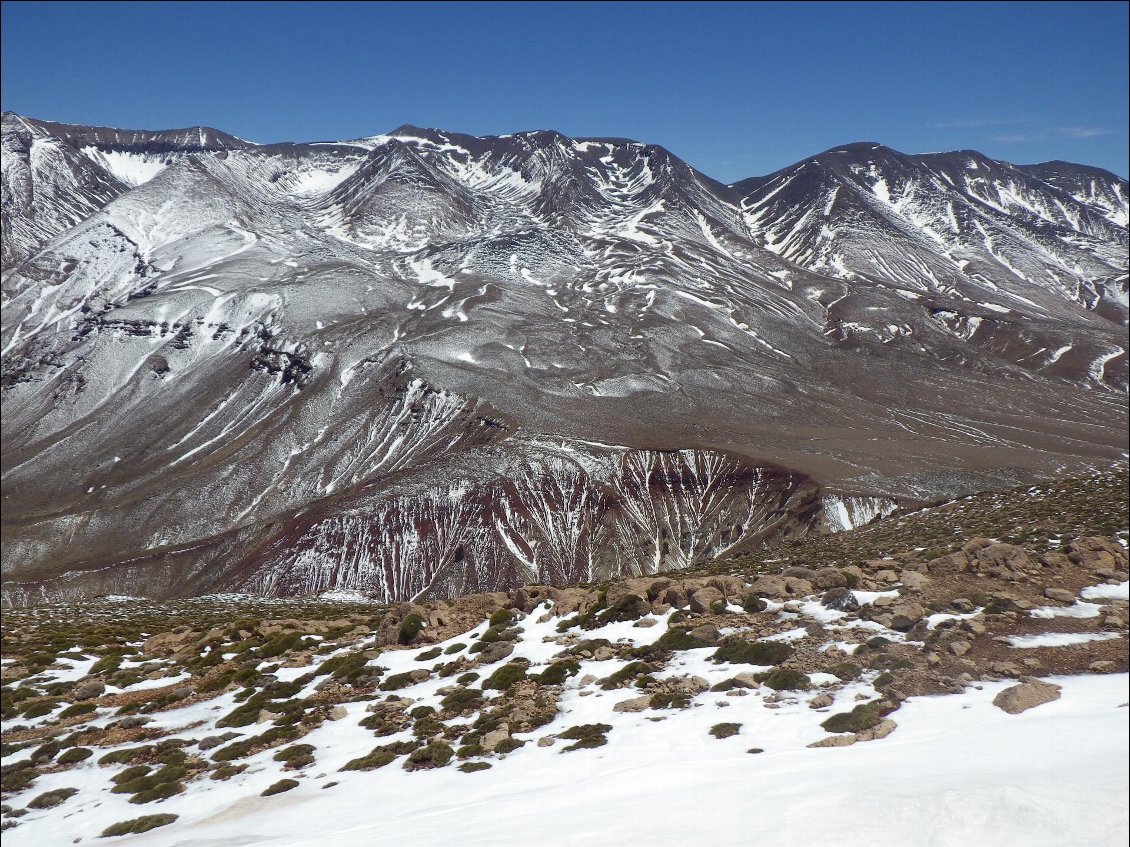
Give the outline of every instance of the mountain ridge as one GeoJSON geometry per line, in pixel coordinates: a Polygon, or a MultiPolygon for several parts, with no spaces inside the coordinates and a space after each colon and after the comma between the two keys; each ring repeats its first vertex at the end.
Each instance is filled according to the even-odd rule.
{"type": "Polygon", "coordinates": [[[5,602],[87,595],[132,582],[161,597],[228,589],[297,592],[345,587],[395,599],[510,586],[520,579],[595,578],[680,568],[780,537],[835,528],[894,505],[1125,462],[1126,272],[1125,184],[1059,165],[1032,166],[1058,184],[969,153],[906,156],[869,143],[838,147],[756,180],[722,186],[656,144],[569,138],[551,131],[482,138],[410,127],[350,142],[256,145],[204,128],[153,133],[69,127],[82,149],[51,134],[58,125],[4,116],[4,472],[5,602]]]}

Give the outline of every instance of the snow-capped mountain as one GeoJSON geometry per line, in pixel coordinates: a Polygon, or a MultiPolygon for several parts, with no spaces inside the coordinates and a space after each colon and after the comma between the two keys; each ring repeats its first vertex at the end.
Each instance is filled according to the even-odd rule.
{"type": "Polygon", "coordinates": [[[618,139],[572,139],[547,131],[483,138],[404,126],[386,135],[335,143],[255,145],[208,128],[149,133],[68,126],[3,115],[4,601],[103,593],[171,595],[232,589],[281,594],[355,588],[395,600],[541,581],[569,582],[676,568],[792,534],[853,525],[891,507],[895,498],[919,499],[1122,461],[1126,450],[1127,182],[1103,171],[1058,162],[1019,168],[969,152],[909,157],[871,143],[838,148],[772,175],[722,186],[659,147],[618,139]]]}

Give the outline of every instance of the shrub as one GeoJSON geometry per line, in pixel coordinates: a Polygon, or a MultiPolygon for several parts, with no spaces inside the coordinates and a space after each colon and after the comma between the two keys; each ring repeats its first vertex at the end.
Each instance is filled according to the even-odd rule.
{"type": "Polygon", "coordinates": [[[515,614],[510,610],[501,608],[494,611],[490,616],[488,623],[488,627],[504,627],[513,621],[515,614]]]}
{"type": "Polygon", "coordinates": [[[455,712],[461,712],[481,707],[483,701],[480,691],[472,688],[461,688],[444,696],[440,704],[443,709],[455,712]]]}
{"type": "Polygon", "coordinates": [[[314,752],[316,748],[312,745],[308,744],[296,744],[283,749],[275,753],[272,758],[276,761],[283,762],[287,762],[299,758],[308,756],[314,752]]]}
{"type": "Polygon", "coordinates": [[[862,670],[857,664],[846,662],[835,665],[830,671],[832,674],[841,680],[848,681],[858,679],[862,672],[862,670]]]}
{"type": "Polygon", "coordinates": [[[811,682],[808,676],[800,672],[791,669],[777,668],[766,676],[762,681],[768,687],[778,691],[787,690],[809,690],[811,682]]]}
{"type": "Polygon", "coordinates": [[[143,790],[135,794],[130,798],[129,802],[135,804],[141,804],[166,799],[184,792],[185,787],[181,782],[162,782],[150,789],[143,790]]]}
{"type": "Polygon", "coordinates": [[[442,650],[439,646],[426,650],[415,657],[415,660],[420,662],[427,661],[437,658],[442,654],[442,650]]]}
{"type": "Polygon", "coordinates": [[[420,633],[424,628],[426,623],[423,617],[417,613],[411,613],[402,620],[398,635],[398,643],[402,645],[408,645],[414,642],[420,633]]]}
{"type": "Polygon", "coordinates": [[[30,719],[40,717],[48,714],[57,706],[57,701],[47,700],[41,700],[26,707],[22,713],[22,717],[30,719]]]}
{"type": "Polygon", "coordinates": [[[651,666],[644,662],[638,661],[633,661],[627,665],[606,678],[601,684],[602,689],[607,690],[612,690],[616,688],[621,684],[651,670],[651,666]]]}
{"type": "Polygon", "coordinates": [[[851,732],[861,732],[878,724],[882,718],[877,700],[854,707],[850,712],[834,714],[820,725],[827,731],[836,733],[851,732]]]}
{"type": "Polygon", "coordinates": [[[470,773],[489,769],[493,766],[488,762],[478,761],[480,762],[466,762],[458,766],[458,770],[465,773],[470,773]]]}
{"type": "Polygon", "coordinates": [[[446,766],[454,755],[453,749],[446,743],[439,741],[433,741],[426,746],[414,750],[409,756],[404,765],[407,770],[430,769],[446,766]]]}
{"type": "Polygon", "coordinates": [[[725,662],[730,663],[758,665],[777,665],[789,658],[794,652],[792,647],[785,643],[776,641],[761,641],[752,643],[741,641],[730,641],[719,646],[711,658],[714,662],[719,663],[725,662]]]}
{"type": "Polygon", "coordinates": [[[50,809],[62,804],[70,797],[78,793],[78,789],[67,787],[46,792],[37,796],[28,803],[28,808],[41,809],[50,809]]]}
{"type": "Polygon", "coordinates": [[[5,792],[12,792],[21,791],[32,785],[38,776],[34,763],[28,758],[8,765],[4,765],[0,770],[0,788],[5,792]]]}
{"type": "Polygon", "coordinates": [[[742,603],[742,609],[748,613],[756,613],[766,610],[767,604],[764,598],[755,594],[749,594],[744,599],[742,603]]]}
{"type": "Polygon", "coordinates": [[[520,740],[512,737],[509,737],[500,742],[495,748],[494,752],[500,754],[506,754],[518,749],[528,743],[524,740],[520,740]]]}
{"type": "Polygon", "coordinates": [[[70,706],[63,710],[58,716],[59,720],[91,713],[95,711],[97,707],[92,703],[78,703],[70,706]]]}
{"type": "Polygon", "coordinates": [[[347,762],[340,770],[344,771],[355,770],[366,771],[383,767],[392,762],[399,756],[412,752],[419,748],[419,742],[413,741],[411,742],[397,742],[376,747],[367,755],[347,762]]]}
{"type": "Polygon", "coordinates": [[[459,652],[464,649],[465,649],[467,645],[459,642],[457,642],[450,645],[443,651],[445,655],[450,655],[459,652]]]}
{"type": "Polygon", "coordinates": [[[213,770],[209,778],[216,781],[223,781],[241,773],[247,769],[249,765],[243,764],[237,765],[227,764],[223,764],[213,770]]]}
{"type": "Polygon", "coordinates": [[[519,681],[526,678],[526,666],[512,663],[502,666],[495,671],[481,684],[484,690],[494,689],[499,690],[506,690],[519,681]]]}
{"type": "Polygon", "coordinates": [[[394,691],[414,684],[418,681],[412,677],[412,672],[402,672],[404,673],[395,674],[383,680],[379,686],[382,691],[394,691]]]}
{"type": "Polygon", "coordinates": [[[556,685],[563,684],[568,677],[576,675],[579,671],[579,663],[574,660],[560,660],[552,663],[540,674],[533,678],[543,685],[556,685]]]}
{"type": "Polygon", "coordinates": [[[574,743],[564,748],[562,752],[600,747],[607,743],[606,734],[613,728],[607,724],[588,724],[573,726],[559,734],[560,738],[574,741],[574,743]]]}
{"type": "Polygon", "coordinates": [[[291,790],[298,787],[299,783],[297,780],[286,778],[276,782],[261,792],[261,796],[271,796],[291,790]]]}
{"type": "Polygon", "coordinates": [[[738,734],[742,725],[739,723],[720,723],[713,726],[708,733],[718,739],[724,739],[738,734]]]}
{"type": "Polygon", "coordinates": [[[112,837],[124,835],[144,833],[153,829],[173,823],[178,817],[177,814],[162,814],[150,815],[116,823],[106,828],[102,833],[101,837],[112,837]]]}
{"type": "Polygon", "coordinates": [[[881,688],[889,685],[895,682],[896,678],[894,674],[890,672],[884,672],[874,679],[871,685],[876,688],[881,688]]]}
{"type": "Polygon", "coordinates": [[[476,672],[472,671],[463,674],[456,679],[457,684],[466,686],[479,679],[480,675],[476,672]]]}
{"type": "Polygon", "coordinates": [[[672,692],[658,692],[653,694],[649,702],[650,708],[656,709],[673,708],[686,708],[690,706],[691,697],[686,694],[679,694],[672,692]]]}
{"type": "Polygon", "coordinates": [[[111,780],[116,785],[126,783],[139,778],[147,776],[153,769],[147,765],[134,765],[115,775],[111,780]]]}
{"type": "Polygon", "coordinates": [[[693,649],[712,646],[711,642],[701,640],[693,636],[690,629],[679,627],[669,627],[665,633],[655,642],[654,647],[663,650],[671,650],[676,651],[693,649]]]}

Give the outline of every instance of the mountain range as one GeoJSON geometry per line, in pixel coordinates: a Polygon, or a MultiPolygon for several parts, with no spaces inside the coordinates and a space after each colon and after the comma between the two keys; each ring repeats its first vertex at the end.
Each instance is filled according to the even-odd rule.
{"type": "Polygon", "coordinates": [[[1128,182],[1101,169],[1061,162],[1017,166],[968,151],[908,156],[873,142],[840,146],[769,175],[721,185],[661,147],[622,139],[571,139],[550,130],[484,138],[409,126],[358,141],[257,145],[210,128],[149,132],[66,125],[3,114],[3,603],[14,605],[108,593],[168,597],[227,591],[290,595],[349,590],[391,602],[501,589],[532,582],[563,584],[678,569],[802,535],[853,527],[894,508],[1126,462],[1128,182]]]}

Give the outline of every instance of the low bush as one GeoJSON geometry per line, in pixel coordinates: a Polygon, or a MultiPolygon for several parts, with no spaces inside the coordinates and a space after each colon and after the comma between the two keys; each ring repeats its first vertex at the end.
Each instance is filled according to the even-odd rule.
{"type": "Polygon", "coordinates": [[[178,819],[178,814],[154,814],[116,823],[108,827],[102,832],[101,837],[111,837],[143,833],[172,823],[178,819]]]}
{"type": "Polygon", "coordinates": [[[709,734],[718,739],[724,739],[739,734],[742,724],[738,723],[720,723],[715,725],[710,729],[709,734]]]}

